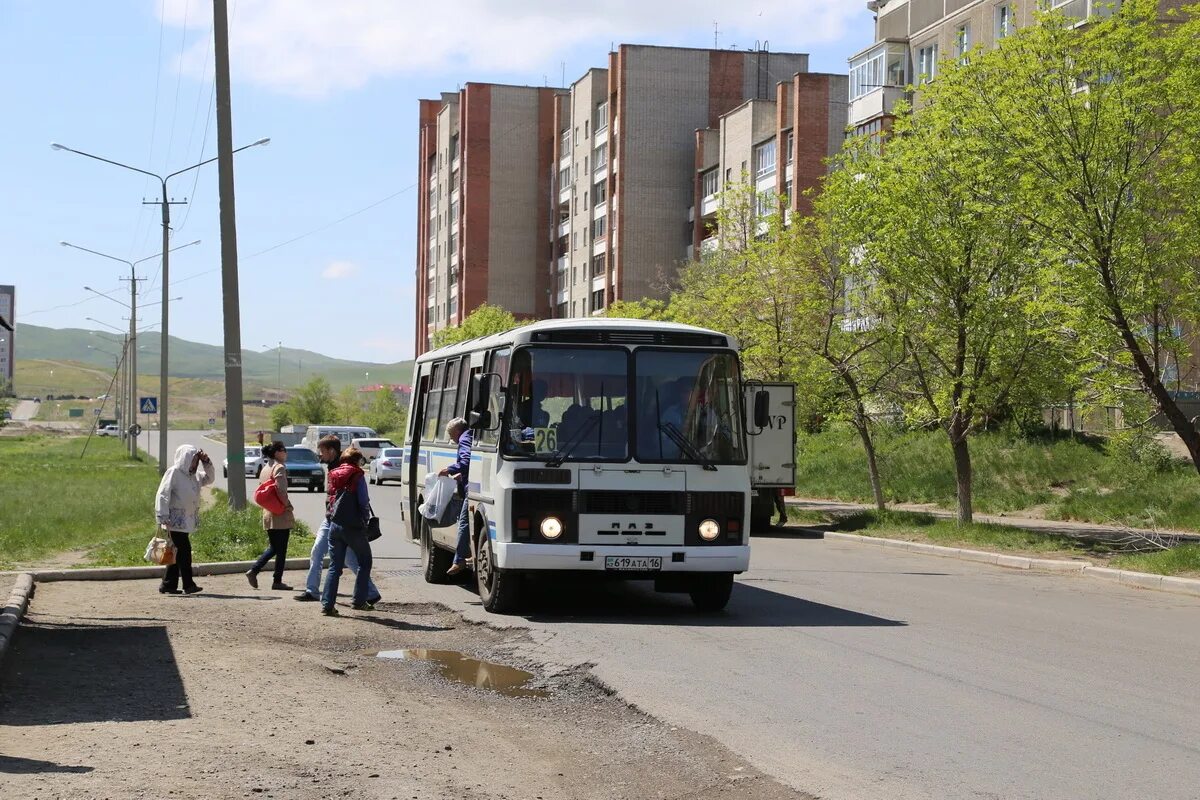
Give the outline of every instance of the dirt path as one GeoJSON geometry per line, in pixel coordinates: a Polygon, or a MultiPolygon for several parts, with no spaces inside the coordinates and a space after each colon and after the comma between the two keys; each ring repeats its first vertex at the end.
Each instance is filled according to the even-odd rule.
{"type": "Polygon", "coordinates": [[[743,798],[753,800],[802,797],[703,736],[665,726],[607,693],[581,671],[542,675],[537,665],[515,664],[536,673],[531,687],[549,691],[548,698],[512,697],[446,680],[428,663],[379,659],[376,651],[403,648],[440,648],[512,664],[511,649],[524,640],[523,632],[470,625],[438,606],[384,603],[376,613],[323,618],[314,604],[293,602],[287,594],[249,591],[241,576],[204,579],[205,592],[193,597],[159,596],[150,581],[44,584],[0,674],[0,780],[6,797],[226,798],[233,797],[322,798],[743,798]]]}

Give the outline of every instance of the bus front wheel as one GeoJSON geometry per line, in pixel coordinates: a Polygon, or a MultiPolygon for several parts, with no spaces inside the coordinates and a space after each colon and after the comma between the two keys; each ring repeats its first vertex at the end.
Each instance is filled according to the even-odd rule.
{"type": "Polygon", "coordinates": [[[494,562],[492,546],[486,525],[478,534],[474,568],[478,590],[483,606],[488,612],[504,614],[514,612],[519,606],[523,577],[518,571],[499,569],[494,562]]]}
{"type": "Polygon", "coordinates": [[[734,581],[733,573],[713,573],[693,576],[689,593],[695,607],[699,610],[705,612],[716,612],[724,609],[730,598],[734,581]]]}
{"type": "Polygon", "coordinates": [[[424,516],[420,516],[421,524],[421,555],[423,571],[425,582],[438,584],[447,582],[446,573],[453,561],[453,554],[436,546],[433,542],[429,522],[424,516]]]}

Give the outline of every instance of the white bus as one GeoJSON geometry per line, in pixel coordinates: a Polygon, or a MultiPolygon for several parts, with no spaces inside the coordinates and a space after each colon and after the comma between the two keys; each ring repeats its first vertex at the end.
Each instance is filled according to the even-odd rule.
{"type": "Polygon", "coordinates": [[[458,525],[435,526],[419,514],[425,476],[453,463],[458,451],[444,433],[447,421],[466,417],[475,432],[467,502],[475,577],[484,608],[497,613],[514,609],[528,574],[539,571],[575,571],[654,580],[657,591],[686,592],[701,610],[722,610],[730,596],[734,575],[749,568],[750,471],[746,435],[767,431],[768,395],[764,390],[744,395],[737,343],[731,336],[695,327],[637,320],[583,319],[546,321],[428,352],[417,359],[404,450],[402,517],[410,537],[420,543],[426,581],[440,582],[451,563],[458,525]]]}

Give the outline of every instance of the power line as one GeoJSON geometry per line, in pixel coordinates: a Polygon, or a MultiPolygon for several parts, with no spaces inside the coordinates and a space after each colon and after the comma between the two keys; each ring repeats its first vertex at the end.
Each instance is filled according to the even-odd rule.
{"type": "Polygon", "coordinates": [[[169,171],[179,105],[179,100],[182,78],[184,57],[186,50],[188,17],[190,10],[190,0],[185,0],[185,4],[182,25],[180,50],[177,65],[177,78],[170,131],[164,161],[164,173],[169,171]]]}
{"type": "MultiPolygon", "coordinates": [[[[155,66],[155,72],[156,76],[152,117],[152,124],[149,153],[146,164],[152,164],[157,131],[157,119],[162,69],[162,55],[165,27],[165,10],[166,0],[161,0],[159,13],[160,21],[160,28],[155,66]]],[[[129,251],[130,258],[137,248],[138,235],[146,215],[146,209],[142,208],[138,213],[134,232],[129,251]]],[[[148,178],[143,181],[143,193],[149,184],[148,178]]],[[[144,246],[146,236],[148,236],[149,228],[147,228],[147,234],[143,237],[142,242],[144,246]]]]}
{"type": "Polygon", "coordinates": [[[286,246],[333,227],[341,223],[387,202],[416,187],[414,183],[366,206],[337,219],[299,235],[246,256],[242,260],[252,259],[286,246]]]}

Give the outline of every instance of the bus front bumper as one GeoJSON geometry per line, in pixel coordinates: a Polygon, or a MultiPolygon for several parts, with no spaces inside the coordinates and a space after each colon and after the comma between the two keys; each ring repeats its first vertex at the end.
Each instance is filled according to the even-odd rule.
{"type": "Polygon", "coordinates": [[[519,570],[551,570],[613,572],[636,577],[640,573],[649,578],[655,574],[679,572],[692,573],[710,572],[741,573],[749,568],[750,550],[749,545],[699,547],[671,546],[633,546],[561,545],[500,542],[493,540],[493,550],[498,568],[519,570]],[[627,563],[624,559],[633,559],[637,567],[633,569],[622,568],[627,563]],[[613,558],[623,560],[614,563],[613,558]],[[639,559],[651,559],[648,563],[639,559]]]}

